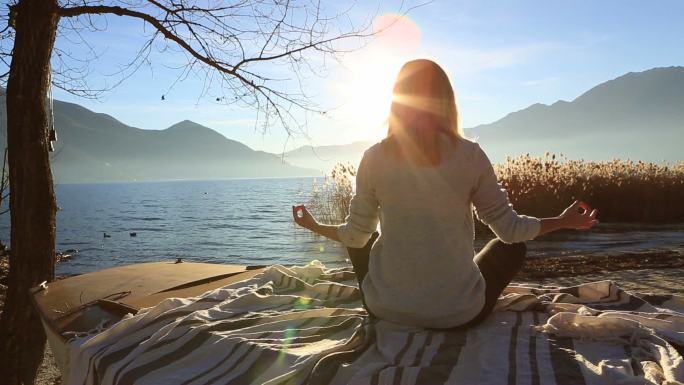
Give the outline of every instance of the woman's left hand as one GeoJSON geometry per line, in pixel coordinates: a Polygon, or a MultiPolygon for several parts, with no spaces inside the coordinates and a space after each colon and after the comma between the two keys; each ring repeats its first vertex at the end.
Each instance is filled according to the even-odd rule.
{"type": "Polygon", "coordinates": [[[296,223],[301,226],[310,230],[314,231],[318,223],[314,217],[310,213],[304,205],[298,205],[292,207],[293,213],[293,218],[296,223]]]}
{"type": "Polygon", "coordinates": [[[577,200],[572,205],[565,209],[559,217],[560,217],[563,222],[563,226],[566,228],[581,230],[587,230],[599,222],[597,218],[598,211],[596,209],[592,209],[587,203],[577,200]]]}

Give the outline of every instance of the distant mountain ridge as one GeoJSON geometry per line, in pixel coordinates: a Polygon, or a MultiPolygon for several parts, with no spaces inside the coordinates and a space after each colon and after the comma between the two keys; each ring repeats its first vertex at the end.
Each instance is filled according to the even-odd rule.
{"type": "MultiPolygon", "coordinates": [[[[210,128],[185,120],[163,130],[145,130],[129,126],[108,115],[91,111],[77,104],[55,101],[55,121],[59,137],[53,157],[53,170],[57,183],[185,179],[210,179],[240,177],[307,176],[329,172],[336,162],[347,162],[357,165],[364,151],[372,142],[356,142],[346,145],[306,146],[278,155],[253,150],[244,144],[227,138],[210,128]]],[[[492,123],[465,129],[468,138],[476,138],[494,162],[503,161],[507,155],[526,153],[540,155],[547,151],[564,154],[571,158],[600,159],[624,158],[673,162],[684,159],[681,148],[684,143],[684,67],[666,67],[631,73],[597,85],[571,101],[559,101],[550,105],[536,104],[512,113],[492,123]]],[[[0,134],[6,131],[4,93],[0,88],[0,134]]],[[[0,135],[0,146],[4,146],[5,137],[0,135]]]]}
{"type": "Polygon", "coordinates": [[[329,173],[336,163],[348,163],[357,166],[365,150],[370,147],[373,143],[368,141],[358,141],[349,144],[317,146],[306,145],[285,153],[284,156],[285,161],[295,165],[315,168],[325,173],[329,173]]]}
{"type": "Polygon", "coordinates": [[[601,159],[628,158],[655,161],[674,161],[683,159],[681,147],[684,142],[684,67],[667,67],[638,72],[632,72],[598,85],[571,101],[558,101],[550,105],[536,104],[512,113],[493,123],[480,125],[466,130],[469,136],[476,137],[485,149],[497,160],[502,160],[506,155],[525,153],[541,154],[546,151],[562,152],[573,158],[601,159]]]}
{"type": "MultiPolygon", "coordinates": [[[[212,129],[187,120],[177,123],[164,130],[145,130],[129,126],[106,114],[96,113],[76,104],[54,100],[55,125],[58,135],[52,160],[54,178],[57,183],[170,180],[183,179],[216,179],[242,177],[274,177],[319,175],[318,170],[293,166],[285,162],[277,155],[253,150],[244,144],[227,138],[212,129]]],[[[0,97],[2,104],[0,118],[0,131],[4,134],[6,130],[4,92],[0,97]]],[[[4,147],[6,139],[4,135],[0,139],[0,146],[4,147]]]]}
{"type": "MultiPolygon", "coordinates": [[[[464,129],[466,136],[479,142],[493,162],[503,162],[508,155],[514,156],[527,153],[538,156],[550,151],[558,154],[562,153],[572,159],[608,160],[615,158],[675,162],[684,158],[684,67],[665,67],[639,72],[631,72],[612,80],[597,85],[571,101],[560,100],[550,105],[537,103],[519,111],[513,112],[494,122],[464,129]]],[[[358,163],[364,150],[373,143],[356,143],[339,146],[303,147],[285,154],[285,159],[294,164],[320,168],[324,166],[329,170],[336,161],[358,163]],[[333,152],[327,147],[335,147],[333,152]]]]}

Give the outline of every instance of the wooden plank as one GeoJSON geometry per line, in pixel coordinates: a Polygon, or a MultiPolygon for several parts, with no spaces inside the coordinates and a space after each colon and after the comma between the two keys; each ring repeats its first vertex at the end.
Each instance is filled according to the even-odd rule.
{"type": "Polygon", "coordinates": [[[156,262],[129,265],[111,268],[72,277],[50,283],[42,290],[35,287],[32,291],[37,308],[45,320],[51,323],[83,305],[97,300],[104,299],[119,301],[123,299],[130,300],[143,297],[185,284],[213,277],[235,274],[246,271],[246,267],[241,265],[232,265],[201,263],[190,263],[156,262]]]}
{"type": "Polygon", "coordinates": [[[169,298],[174,298],[178,297],[183,298],[196,297],[210,290],[213,290],[230,284],[248,279],[264,271],[264,268],[247,271],[225,278],[207,283],[175,290],[171,290],[153,294],[143,297],[130,298],[128,297],[118,301],[124,304],[138,309],[154,306],[163,300],[169,298]]]}

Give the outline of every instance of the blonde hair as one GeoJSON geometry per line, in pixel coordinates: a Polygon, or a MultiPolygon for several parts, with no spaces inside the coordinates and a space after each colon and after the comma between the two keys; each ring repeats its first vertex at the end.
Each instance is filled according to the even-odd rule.
{"type": "Polygon", "coordinates": [[[425,59],[420,59],[406,62],[399,72],[393,90],[393,99],[391,105],[387,137],[383,142],[399,157],[408,159],[417,164],[437,165],[441,162],[440,143],[445,136],[455,144],[464,137],[460,123],[457,105],[453,89],[446,73],[438,64],[433,61],[425,59]]]}

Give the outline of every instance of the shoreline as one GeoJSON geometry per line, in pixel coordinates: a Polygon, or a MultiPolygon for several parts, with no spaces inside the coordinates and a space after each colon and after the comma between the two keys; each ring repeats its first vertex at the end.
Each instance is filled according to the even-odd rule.
{"type": "Polygon", "coordinates": [[[516,275],[516,279],[527,280],[556,278],[561,277],[575,277],[627,270],[638,270],[684,268],[684,247],[672,249],[661,249],[638,251],[628,251],[617,253],[582,255],[532,257],[525,260],[522,270],[516,275]]]}

